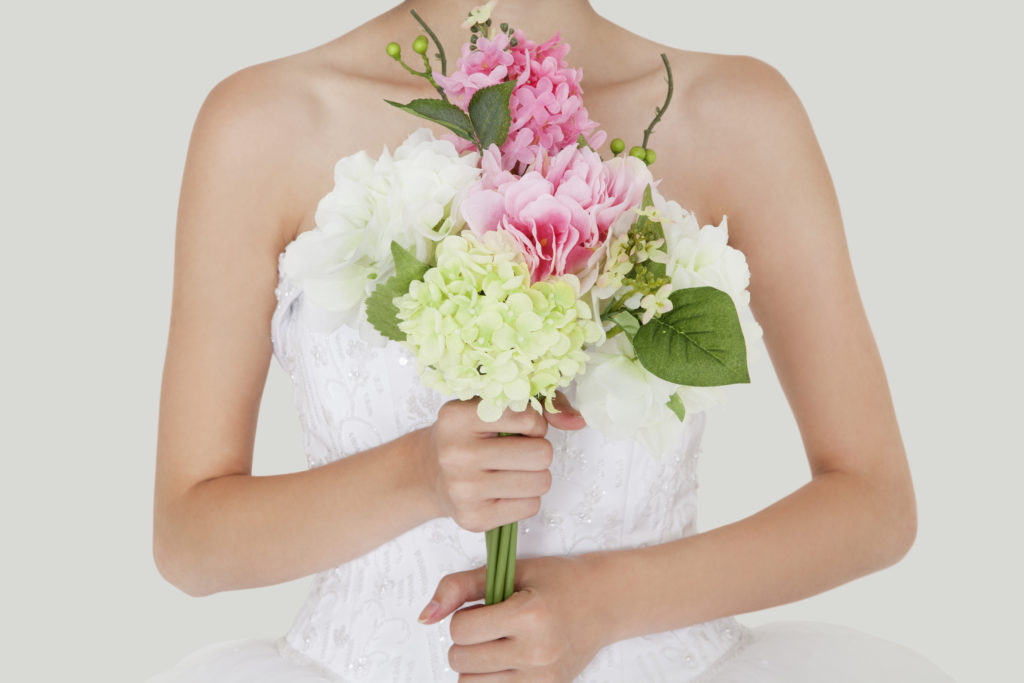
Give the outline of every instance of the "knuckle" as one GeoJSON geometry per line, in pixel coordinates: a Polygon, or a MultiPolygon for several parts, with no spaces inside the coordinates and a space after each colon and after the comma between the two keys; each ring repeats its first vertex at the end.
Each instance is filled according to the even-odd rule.
{"type": "Polygon", "coordinates": [[[476,533],[489,530],[482,516],[476,511],[462,512],[458,517],[452,517],[457,525],[468,531],[476,533]]]}
{"type": "Polygon", "coordinates": [[[448,662],[451,669],[457,672],[461,672],[462,666],[462,656],[459,646],[452,646],[448,652],[448,662]]]}
{"type": "Polygon", "coordinates": [[[477,497],[477,486],[472,482],[464,480],[455,480],[448,483],[448,496],[457,506],[464,507],[471,504],[477,497]]]}
{"type": "Polygon", "coordinates": [[[446,424],[456,419],[460,413],[461,407],[460,403],[456,398],[441,405],[438,411],[437,422],[442,424],[446,424]]]}
{"type": "Polygon", "coordinates": [[[547,432],[549,424],[546,418],[540,413],[536,411],[530,411],[531,421],[531,429],[540,436],[545,436],[547,432]]]}
{"type": "Polygon", "coordinates": [[[552,443],[545,438],[536,439],[538,452],[544,463],[545,467],[549,467],[553,461],[554,449],[552,443]]]}
{"type": "Polygon", "coordinates": [[[549,470],[545,468],[540,474],[540,478],[541,494],[549,492],[553,483],[553,476],[549,470]]]}

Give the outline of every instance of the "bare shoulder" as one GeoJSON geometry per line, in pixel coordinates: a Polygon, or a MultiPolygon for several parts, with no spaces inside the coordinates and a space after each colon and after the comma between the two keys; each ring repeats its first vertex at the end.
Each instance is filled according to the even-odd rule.
{"type": "Polygon", "coordinates": [[[225,77],[214,86],[206,97],[196,118],[189,150],[189,164],[199,177],[208,172],[247,185],[266,199],[266,207],[276,218],[279,246],[292,239],[303,223],[310,203],[330,189],[331,168],[346,140],[345,131],[351,131],[347,108],[338,104],[351,100],[345,90],[350,86],[343,75],[331,70],[323,58],[311,51],[245,67],[225,77]]]}
{"type": "Polygon", "coordinates": [[[742,55],[711,55],[702,60],[687,82],[687,91],[679,103],[676,114],[692,132],[689,138],[691,155],[707,179],[708,201],[716,214],[743,212],[761,197],[761,190],[775,185],[769,178],[777,177],[783,165],[794,169],[798,164],[828,175],[813,127],[801,100],[785,76],[771,64],[754,57],[742,55]]]}

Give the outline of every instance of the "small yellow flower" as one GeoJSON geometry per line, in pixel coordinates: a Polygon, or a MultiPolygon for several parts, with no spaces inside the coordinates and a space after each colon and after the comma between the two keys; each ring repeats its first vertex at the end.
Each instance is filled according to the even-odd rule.
{"type": "Polygon", "coordinates": [[[485,24],[490,17],[492,11],[497,4],[497,0],[490,0],[485,4],[474,8],[470,11],[468,17],[460,27],[466,29],[478,24],[485,24]]]}

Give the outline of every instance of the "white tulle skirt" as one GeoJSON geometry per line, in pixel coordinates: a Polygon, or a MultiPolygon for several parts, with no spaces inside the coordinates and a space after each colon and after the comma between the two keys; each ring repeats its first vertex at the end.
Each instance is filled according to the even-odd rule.
{"type": "MultiPolygon", "coordinates": [[[[681,672],[679,679],[666,679],[663,683],[952,683],[952,679],[928,660],[906,647],[850,628],[818,622],[788,621],[749,628],[753,638],[746,646],[724,657],[709,670],[696,676],[681,672]]],[[[149,683],[350,683],[291,649],[282,639],[234,641],[213,645],[191,654],[171,669],[150,679],[149,683]]]]}

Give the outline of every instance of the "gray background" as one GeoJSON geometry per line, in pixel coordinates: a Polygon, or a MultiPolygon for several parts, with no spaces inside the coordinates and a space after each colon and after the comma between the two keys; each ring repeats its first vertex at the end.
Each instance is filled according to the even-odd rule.
{"type": "MultiPolygon", "coordinates": [[[[3,676],[27,680],[138,681],[206,642],[283,633],[308,586],[308,581],[193,600],[161,581],[150,555],[152,487],[159,386],[169,315],[175,211],[187,140],[198,108],[212,85],[239,68],[323,43],[388,8],[389,2],[173,2],[24,3],[9,10],[0,30],[3,265],[2,483],[0,511],[3,526],[2,605],[3,676]]],[[[920,514],[919,540],[903,563],[820,596],[746,617],[750,624],[785,618],[832,621],[875,633],[918,649],[963,682],[1011,680],[1019,636],[1021,414],[1020,308],[1022,141],[1020,14],[1012,3],[854,2],[694,2],[601,0],[597,9],[636,33],[686,49],[757,56],[785,74],[810,114],[836,183],[860,288],[885,362],[916,481],[920,514]]],[[[806,481],[807,471],[798,432],[765,355],[752,369],[753,380],[710,416],[702,459],[702,529],[751,514],[806,481]]],[[[293,471],[304,464],[288,379],[275,363],[268,379],[256,447],[257,473],[293,471]]]]}

